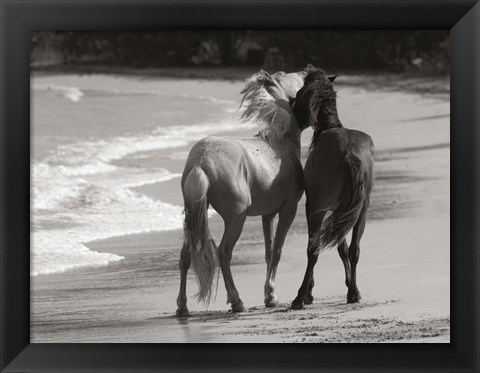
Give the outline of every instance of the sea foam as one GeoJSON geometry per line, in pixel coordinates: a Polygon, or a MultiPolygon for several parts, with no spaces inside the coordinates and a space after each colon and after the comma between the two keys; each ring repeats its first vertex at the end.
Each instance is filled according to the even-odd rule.
{"type": "Polygon", "coordinates": [[[35,84],[34,89],[43,90],[48,90],[59,93],[60,94],[67,99],[72,102],[78,102],[84,96],[84,92],[79,89],[80,88],[68,86],[56,85],[50,84],[52,85],[36,85],[35,84]]]}
{"type": "Polygon", "coordinates": [[[119,189],[115,190],[89,185],[84,188],[75,196],[65,199],[61,210],[47,214],[38,213],[34,220],[34,232],[32,236],[32,275],[53,273],[77,267],[103,265],[123,259],[121,256],[107,253],[98,253],[87,248],[85,242],[134,233],[181,228],[182,224],[182,209],[132,192],[127,189],[119,189]],[[57,229],[42,229],[42,226],[48,226],[49,222],[61,227],[57,229]],[[60,223],[66,223],[63,227],[60,223]]]}
{"type": "Polygon", "coordinates": [[[60,146],[41,162],[32,162],[32,201],[33,207],[32,232],[32,275],[55,273],[79,267],[105,265],[111,262],[122,260],[122,256],[108,253],[99,253],[89,249],[85,244],[90,241],[129,234],[152,231],[160,231],[181,228],[183,223],[182,208],[149,197],[131,190],[134,187],[179,178],[180,175],[161,168],[122,167],[109,163],[135,153],[161,149],[182,147],[207,135],[230,131],[253,126],[247,123],[221,122],[192,126],[181,126],[157,128],[153,132],[131,136],[116,137],[108,140],[86,141],[60,146]]]}

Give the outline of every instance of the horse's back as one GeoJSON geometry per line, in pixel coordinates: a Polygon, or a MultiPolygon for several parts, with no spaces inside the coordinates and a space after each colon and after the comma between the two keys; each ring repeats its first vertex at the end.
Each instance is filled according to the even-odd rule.
{"type": "Polygon", "coordinates": [[[345,129],[348,131],[348,146],[349,150],[353,152],[356,156],[361,157],[368,157],[373,158],[374,152],[374,144],[372,138],[367,134],[361,131],[349,129],[345,129]]]}
{"type": "Polygon", "coordinates": [[[259,137],[208,137],[197,142],[191,150],[187,160],[182,179],[182,186],[188,174],[195,168],[200,167],[208,178],[210,185],[208,195],[209,201],[216,210],[222,215],[224,200],[233,201],[245,207],[248,215],[259,215],[275,213],[284,204],[286,199],[298,201],[303,193],[303,172],[300,161],[284,154],[279,156],[268,144],[259,137]]]}
{"type": "Polygon", "coordinates": [[[235,142],[228,139],[229,138],[215,137],[206,137],[195,144],[190,151],[186,163],[184,171],[184,178],[193,167],[200,167],[209,174],[209,177],[215,177],[215,173],[220,173],[226,171],[232,172],[240,166],[242,158],[245,156],[245,149],[235,142]]]}
{"type": "Polygon", "coordinates": [[[374,146],[373,141],[369,135],[363,132],[356,130],[351,130],[344,127],[330,129],[322,132],[318,137],[317,141],[308,158],[305,167],[305,189],[307,197],[311,201],[319,208],[327,209],[336,203],[340,198],[344,184],[347,181],[343,166],[346,158],[352,155],[360,160],[361,167],[366,177],[370,189],[373,182],[373,162],[374,146]]]}
{"type": "Polygon", "coordinates": [[[208,178],[210,185],[215,185],[217,190],[221,190],[224,193],[228,193],[232,194],[231,198],[245,194],[245,190],[249,186],[245,183],[247,170],[245,163],[246,151],[241,145],[231,139],[223,137],[207,137],[197,142],[192,148],[187,159],[182,178],[182,186],[189,172],[196,168],[201,168],[208,178]]]}
{"type": "Polygon", "coordinates": [[[362,156],[362,153],[373,156],[374,150],[374,144],[372,138],[367,134],[361,131],[350,129],[343,127],[336,128],[333,128],[322,132],[318,139],[318,145],[315,147],[321,149],[327,146],[336,150],[341,154],[346,155],[350,153],[353,153],[358,156],[362,156]]]}

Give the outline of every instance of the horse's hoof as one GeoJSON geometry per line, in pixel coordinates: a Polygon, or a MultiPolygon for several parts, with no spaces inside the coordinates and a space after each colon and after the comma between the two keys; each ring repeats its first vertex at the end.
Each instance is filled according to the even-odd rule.
{"type": "Polygon", "coordinates": [[[291,309],[296,310],[301,310],[305,308],[304,306],[304,302],[302,301],[300,301],[294,300],[291,305],[291,309]]]}
{"type": "Polygon", "coordinates": [[[307,305],[311,305],[313,303],[314,299],[315,298],[311,295],[310,295],[306,297],[304,301],[304,304],[307,305]]]}
{"type": "Polygon", "coordinates": [[[280,304],[275,296],[270,296],[269,298],[265,300],[265,306],[269,308],[277,307],[280,304]]]}
{"type": "Polygon", "coordinates": [[[357,303],[361,300],[361,296],[359,292],[356,293],[350,294],[347,294],[347,303],[357,303]]]}
{"type": "Polygon", "coordinates": [[[246,310],[242,301],[240,299],[238,302],[234,303],[232,303],[232,312],[236,313],[243,312],[246,310]]]}
{"type": "Polygon", "coordinates": [[[187,307],[181,307],[183,308],[178,308],[176,311],[176,317],[186,317],[190,316],[189,311],[187,307]]]}

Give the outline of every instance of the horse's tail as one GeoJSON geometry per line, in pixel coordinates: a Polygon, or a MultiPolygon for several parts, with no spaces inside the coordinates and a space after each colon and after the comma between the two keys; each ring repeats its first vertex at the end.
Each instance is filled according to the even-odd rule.
{"type": "Polygon", "coordinates": [[[203,170],[198,167],[191,170],[185,179],[183,186],[183,191],[185,207],[184,234],[185,243],[189,248],[192,264],[199,287],[199,291],[196,295],[197,299],[208,305],[211,299],[213,282],[215,275],[215,270],[217,262],[217,248],[211,236],[208,225],[208,204],[206,195],[209,187],[209,181],[203,170]]]}
{"type": "Polygon", "coordinates": [[[351,153],[343,159],[343,169],[345,173],[345,183],[339,201],[333,209],[332,214],[325,219],[322,224],[313,237],[313,242],[318,246],[317,251],[320,252],[337,245],[342,241],[353,227],[357,221],[366,198],[366,176],[360,159],[351,153]]]}

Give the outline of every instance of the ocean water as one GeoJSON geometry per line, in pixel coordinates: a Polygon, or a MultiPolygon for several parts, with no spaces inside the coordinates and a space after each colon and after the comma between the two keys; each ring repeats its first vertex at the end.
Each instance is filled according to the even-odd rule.
{"type": "Polygon", "coordinates": [[[190,144],[208,135],[229,133],[252,125],[238,122],[241,83],[165,80],[99,75],[51,75],[33,77],[31,82],[32,128],[31,189],[32,200],[31,235],[31,275],[56,273],[83,266],[99,266],[124,259],[118,255],[90,250],[85,244],[89,241],[128,234],[182,228],[182,207],[135,191],[134,187],[180,178],[181,168],[171,169],[166,162],[157,162],[158,151],[166,152],[172,159],[181,160],[186,158],[190,144]]]}
{"type": "MultiPolygon", "coordinates": [[[[209,135],[254,134],[258,128],[239,122],[242,82],[235,82],[182,79],[163,79],[105,75],[45,75],[33,77],[31,81],[31,125],[32,141],[31,178],[32,213],[31,222],[31,275],[55,273],[78,267],[103,265],[123,259],[118,255],[90,250],[85,244],[94,240],[142,232],[167,230],[181,228],[183,219],[179,198],[168,198],[173,193],[144,194],[146,184],[154,187],[163,182],[172,189],[172,182],[179,179],[188,151],[195,141],[209,135]]],[[[449,144],[449,100],[437,97],[425,97],[401,91],[371,90],[348,85],[338,86],[338,104],[342,122],[349,127],[367,132],[374,138],[377,151],[386,151],[390,149],[449,144]]],[[[302,136],[302,144],[308,147],[312,130],[306,129],[302,136]]]]}

